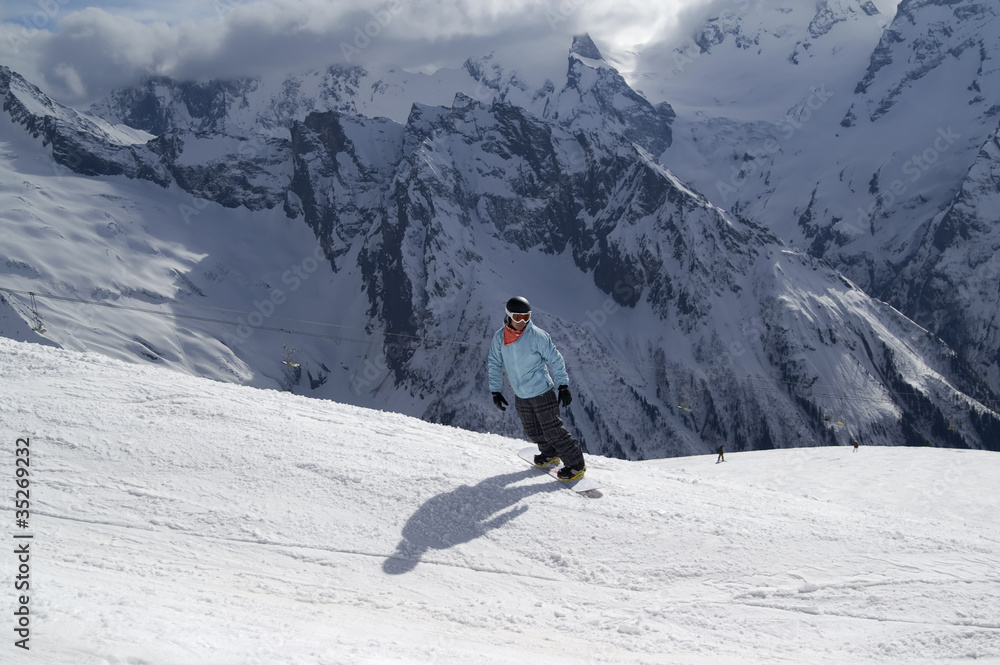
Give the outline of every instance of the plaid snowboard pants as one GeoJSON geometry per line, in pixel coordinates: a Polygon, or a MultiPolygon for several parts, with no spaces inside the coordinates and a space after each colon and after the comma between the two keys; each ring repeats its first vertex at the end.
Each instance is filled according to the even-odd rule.
{"type": "Polygon", "coordinates": [[[579,444],[565,428],[559,414],[559,403],[554,389],[536,397],[525,399],[515,396],[515,408],[522,422],[526,436],[533,442],[537,444],[541,453],[548,456],[559,456],[562,460],[563,464],[571,468],[581,468],[584,464],[583,454],[579,444]]]}

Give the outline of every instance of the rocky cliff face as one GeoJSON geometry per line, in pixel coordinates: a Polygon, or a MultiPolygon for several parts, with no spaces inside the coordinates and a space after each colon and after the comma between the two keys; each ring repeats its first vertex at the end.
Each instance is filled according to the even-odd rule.
{"type": "Polygon", "coordinates": [[[51,148],[52,158],[56,165],[84,175],[124,175],[131,178],[143,178],[164,186],[170,178],[147,143],[153,136],[128,127],[114,126],[93,115],[81,113],[58,104],[47,98],[40,90],[6,67],[0,67],[0,96],[3,100],[3,109],[13,123],[51,148]]]}

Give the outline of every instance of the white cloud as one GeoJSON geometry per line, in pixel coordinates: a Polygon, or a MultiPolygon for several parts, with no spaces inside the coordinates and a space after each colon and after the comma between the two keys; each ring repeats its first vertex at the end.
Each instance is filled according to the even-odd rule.
{"type": "Polygon", "coordinates": [[[467,58],[495,52],[514,63],[526,78],[554,78],[564,74],[572,35],[587,31],[611,56],[639,49],[665,34],[686,8],[705,0],[678,0],[654,3],[643,0],[388,0],[374,3],[362,0],[278,0],[248,3],[224,0],[196,3],[118,2],[113,8],[94,6],[70,12],[70,0],[48,0],[49,13],[36,16],[44,25],[33,26],[21,2],[19,19],[0,24],[0,61],[21,73],[59,100],[81,104],[101,96],[113,87],[134,84],[150,72],[185,79],[221,78],[324,67],[350,59],[352,64],[382,63],[427,71],[444,66],[458,67],[467,58]]]}

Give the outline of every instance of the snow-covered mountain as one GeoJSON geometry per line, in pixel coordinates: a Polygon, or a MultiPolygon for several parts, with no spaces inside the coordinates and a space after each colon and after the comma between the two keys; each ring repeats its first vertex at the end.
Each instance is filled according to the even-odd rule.
{"type": "MultiPolygon", "coordinates": [[[[13,72],[0,70],[6,140],[1,194],[12,214],[3,243],[8,304],[31,321],[28,291],[40,293],[46,337],[62,345],[171,365],[199,375],[283,388],[477,430],[518,434],[516,418],[494,410],[486,391],[485,350],[509,295],[524,294],[534,303],[537,324],[552,333],[567,359],[576,398],[566,420],[590,452],[638,459],[704,452],[722,444],[737,450],[864,441],[996,448],[1000,423],[989,386],[946,345],[809,254],[796,250],[742,205],[728,213],[667,169],[677,141],[675,108],[638,95],[585,35],[570,47],[565,80],[533,91],[489,57],[431,76],[337,68],[284,78],[186,84],[160,79],[114,94],[86,114],[59,106],[13,72]]],[[[812,26],[817,41],[836,31],[834,16],[812,26]]],[[[875,16],[867,2],[857,17],[875,16]]]]}
{"type": "Polygon", "coordinates": [[[435,425],[400,415],[211,381],[104,357],[0,339],[0,425],[8,436],[7,459],[27,461],[30,504],[21,528],[10,510],[2,530],[11,550],[28,543],[26,560],[7,552],[7,581],[29,584],[6,598],[9,662],[62,665],[139,662],[315,665],[329,663],[694,665],[793,662],[801,665],[995,662],[1000,656],[1000,586],[997,582],[1000,455],[985,451],[860,446],[731,453],[718,465],[714,454],[641,463],[591,456],[588,475],[603,484],[600,498],[582,498],[516,458],[520,440],[435,425]]]}
{"type": "Polygon", "coordinates": [[[768,228],[785,241],[827,261],[870,294],[884,300],[951,345],[962,361],[995,391],[1000,390],[995,319],[1000,303],[996,287],[1000,258],[988,238],[998,216],[993,145],[998,127],[1000,9],[996,4],[965,0],[905,0],[899,3],[822,2],[786,9],[786,3],[765,1],[732,4],[704,21],[686,46],[673,49],[674,73],[656,88],[656,77],[637,77],[655,95],[670,95],[679,113],[674,144],[660,159],[717,203],[768,228]],[[705,79],[730,83],[722,86],[700,84],[705,79]]]}
{"type": "Polygon", "coordinates": [[[1000,230],[996,226],[997,212],[1000,208],[1000,145],[995,132],[983,147],[963,181],[961,189],[947,208],[932,219],[917,251],[903,267],[891,286],[891,296],[916,319],[924,321],[954,348],[962,350],[962,355],[984,375],[991,387],[1000,383],[1000,366],[996,355],[1000,346],[1000,331],[996,319],[1000,306],[1000,230]]]}

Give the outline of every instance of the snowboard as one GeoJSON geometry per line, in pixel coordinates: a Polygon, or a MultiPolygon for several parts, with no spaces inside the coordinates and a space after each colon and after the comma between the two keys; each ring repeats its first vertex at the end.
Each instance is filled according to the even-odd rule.
{"type": "Polygon", "coordinates": [[[518,456],[527,462],[533,467],[547,473],[552,477],[560,484],[579,493],[584,494],[601,489],[601,485],[596,481],[585,476],[579,479],[571,481],[565,481],[558,479],[556,474],[561,467],[561,464],[549,467],[538,467],[534,465],[534,456],[539,453],[536,446],[524,447],[518,452],[518,456]]]}

